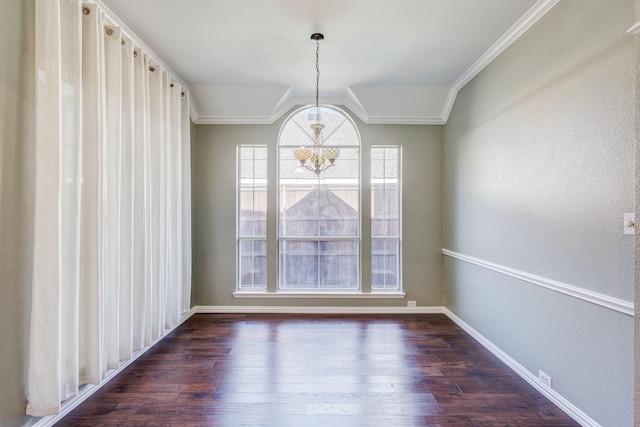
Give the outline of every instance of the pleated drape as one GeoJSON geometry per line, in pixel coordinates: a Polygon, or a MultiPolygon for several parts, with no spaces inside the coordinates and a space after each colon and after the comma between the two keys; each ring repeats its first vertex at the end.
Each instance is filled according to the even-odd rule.
{"type": "Polygon", "coordinates": [[[105,18],[98,5],[87,3],[84,14],[81,0],[36,0],[36,65],[37,69],[36,170],[32,319],[31,323],[27,414],[37,416],[58,414],[62,402],[76,395],[82,384],[99,384],[108,373],[165,334],[190,310],[191,268],[190,123],[186,90],[161,66],[154,65],[149,53],[134,45],[134,41],[114,25],[105,26],[105,18]]]}

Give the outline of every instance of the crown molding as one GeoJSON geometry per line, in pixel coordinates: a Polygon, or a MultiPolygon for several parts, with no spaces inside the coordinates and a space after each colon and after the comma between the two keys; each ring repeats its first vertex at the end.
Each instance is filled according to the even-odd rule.
{"type": "Polygon", "coordinates": [[[452,87],[457,90],[461,89],[474,77],[480,72],[513,43],[554,6],[558,3],[559,0],[540,0],[519,20],[493,45],[464,73],[453,83],[452,87]]]}
{"type": "MultiPolygon", "coordinates": [[[[297,106],[306,105],[312,105],[312,100],[307,97],[292,97],[289,92],[279,101],[277,105],[271,113],[267,115],[241,116],[224,116],[220,115],[212,116],[192,116],[192,119],[195,124],[213,124],[217,125],[226,124],[240,125],[259,124],[273,124],[293,108],[297,106]]],[[[320,105],[346,105],[344,99],[341,98],[323,99],[320,105]]]]}
{"type": "Polygon", "coordinates": [[[399,116],[369,116],[366,122],[368,124],[391,124],[414,125],[443,125],[446,123],[441,116],[435,117],[421,117],[399,116]]]}
{"type": "Polygon", "coordinates": [[[448,95],[443,106],[441,117],[443,124],[445,124],[448,122],[449,116],[453,108],[457,95],[459,89],[452,86],[449,91],[448,95]]]}
{"type": "Polygon", "coordinates": [[[210,124],[221,125],[232,124],[236,125],[249,124],[272,124],[276,121],[270,116],[198,116],[193,120],[195,124],[201,125],[202,124],[210,124]]]}
{"type": "MultiPolygon", "coordinates": [[[[247,115],[243,116],[237,115],[199,115],[195,107],[195,103],[191,100],[191,105],[192,109],[191,113],[192,121],[196,124],[208,124],[219,125],[230,124],[235,125],[258,124],[273,124],[285,114],[297,105],[311,105],[311,100],[305,97],[284,97],[269,115],[247,115]]],[[[441,116],[421,116],[369,115],[366,109],[349,87],[345,96],[341,98],[323,99],[322,105],[342,105],[349,109],[353,114],[366,124],[392,124],[415,125],[442,125],[446,123],[441,116]]]]}
{"type": "Polygon", "coordinates": [[[369,116],[366,110],[358,98],[350,87],[347,87],[345,97],[343,104],[346,107],[364,123],[369,123],[369,116]]]}
{"type": "MultiPolygon", "coordinates": [[[[559,0],[540,0],[523,16],[452,84],[443,103],[440,115],[433,115],[407,114],[403,115],[381,114],[371,114],[363,102],[352,88],[346,88],[344,94],[341,98],[329,100],[323,100],[323,104],[342,105],[346,107],[365,124],[441,125],[446,124],[455,103],[458,91],[460,90],[513,43],[553,7],[557,4],[559,0]]],[[[192,98],[191,105],[192,109],[191,116],[194,123],[199,124],[273,124],[296,105],[306,105],[310,103],[308,98],[294,97],[290,89],[280,98],[271,111],[262,115],[199,115],[192,98]]],[[[627,31],[632,34],[640,33],[640,22],[627,31]]],[[[393,91],[393,87],[388,87],[388,91],[393,91]]]]}
{"type": "Polygon", "coordinates": [[[558,3],[559,0],[540,0],[473,64],[470,68],[457,79],[453,84],[443,107],[442,117],[443,123],[447,122],[457,96],[457,92],[461,89],[513,43],[554,6],[558,3]]]}

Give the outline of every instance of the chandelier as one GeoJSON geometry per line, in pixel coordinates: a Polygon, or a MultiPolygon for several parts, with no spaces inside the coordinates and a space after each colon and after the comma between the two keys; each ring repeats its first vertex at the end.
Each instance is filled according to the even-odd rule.
{"type": "Polygon", "coordinates": [[[304,146],[294,149],[293,153],[295,158],[299,161],[299,165],[313,172],[317,175],[328,168],[334,165],[335,161],[340,156],[340,149],[337,147],[323,147],[324,139],[322,133],[324,126],[321,122],[321,114],[319,106],[319,79],[320,75],[319,64],[319,46],[324,37],[322,33],[315,33],[311,35],[311,40],[316,42],[316,84],[315,113],[314,122],[310,125],[312,132],[313,146],[310,148],[304,146]]]}

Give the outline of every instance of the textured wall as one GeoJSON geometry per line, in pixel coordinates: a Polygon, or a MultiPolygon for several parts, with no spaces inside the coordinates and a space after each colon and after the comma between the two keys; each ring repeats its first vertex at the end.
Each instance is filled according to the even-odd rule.
{"type": "Polygon", "coordinates": [[[0,319],[0,426],[21,426],[25,420],[26,390],[25,390],[31,283],[31,263],[33,208],[33,111],[34,90],[33,57],[33,22],[34,16],[33,1],[0,0],[0,93],[0,319]]]}
{"type": "MultiPolygon", "coordinates": [[[[633,300],[633,237],[622,235],[622,214],[634,210],[634,61],[633,40],[625,32],[633,24],[634,0],[597,0],[586,2],[561,2],[460,91],[444,134],[445,225],[444,248],[627,301],[633,300]]],[[[454,312],[536,375],[540,368],[553,377],[556,390],[602,425],[632,425],[633,409],[633,317],[449,258],[445,259],[445,302],[454,312]]]]}
{"type": "MultiPolygon", "coordinates": [[[[634,322],[635,330],[635,354],[640,356],[640,231],[635,240],[635,324],[634,322]]],[[[634,37],[636,72],[636,104],[635,108],[636,120],[635,124],[636,126],[635,164],[640,166],[640,120],[638,120],[640,109],[640,36],[636,35],[634,37]]],[[[635,418],[636,422],[640,422],[640,357],[635,357],[634,386],[635,418]]],[[[640,168],[636,167],[635,176],[635,191],[636,201],[640,200],[640,168]]],[[[640,0],[636,0],[635,12],[636,22],[640,21],[640,0]]],[[[636,202],[635,212],[636,218],[640,219],[640,204],[636,202]]]]}
{"type": "MultiPolygon", "coordinates": [[[[197,125],[194,196],[195,200],[194,243],[194,282],[197,305],[318,305],[322,306],[387,305],[406,305],[406,300],[416,300],[419,306],[442,305],[442,261],[440,251],[442,244],[442,126],[367,125],[355,120],[361,135],[363,149],[375,144],[402,144],[404,152],[403,203],[403,217],[404,251],[403,274],[406,299],[375,300],[371,299],[316,299],[312,300],[296,299],[234,299],[232,293],[235,289],[235,157],[237,144],[269,144],[271,159],[276,155],[277,136],[284,118],[272,125],[197,125]]],[[[275,167],[269,170],[269,187],[271,194],[268,217],[271,233],[275,228],[275,194],[277,187],[275,167]]],[[[276,266],[274,262],[269,265],[269,283],[276,283],[276,266]]],[[[362,263],[363,277],[369,266],[369,259],[363,257],[362,263]]],[[[275,251],[275,243],[271,239],[268,251],[275,251]]],[[[365,217],[363,224],[363,237],[368,224],[365,217]]],[[[363,206],[368,203],[368,196],[363,194],[363,206]]]]}

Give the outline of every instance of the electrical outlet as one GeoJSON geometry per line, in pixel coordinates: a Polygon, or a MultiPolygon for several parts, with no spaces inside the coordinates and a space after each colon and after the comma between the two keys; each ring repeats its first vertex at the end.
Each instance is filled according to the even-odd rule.
{"type": "Polygon", "coordinates": [[[553,388],[553,384],[552,377],[544,372],[540,370],[539,371],[539,378],[542,382],[545,385],[550,388],[553,388]]]}
{"type": "Polygon", "coordinates": [[[415,307],[417,306],[416,301],[411,301],[411,300],[407,302],[407,306],[410,307],[415,307]]]}
{"type": "Polygon", "coordinates": [[[635,214],[633,213],[624,213],[623,218],[624,223],[623,224],[623,230],[624,234],[629,235],[634,235],[635,233],[635,214]]]}

